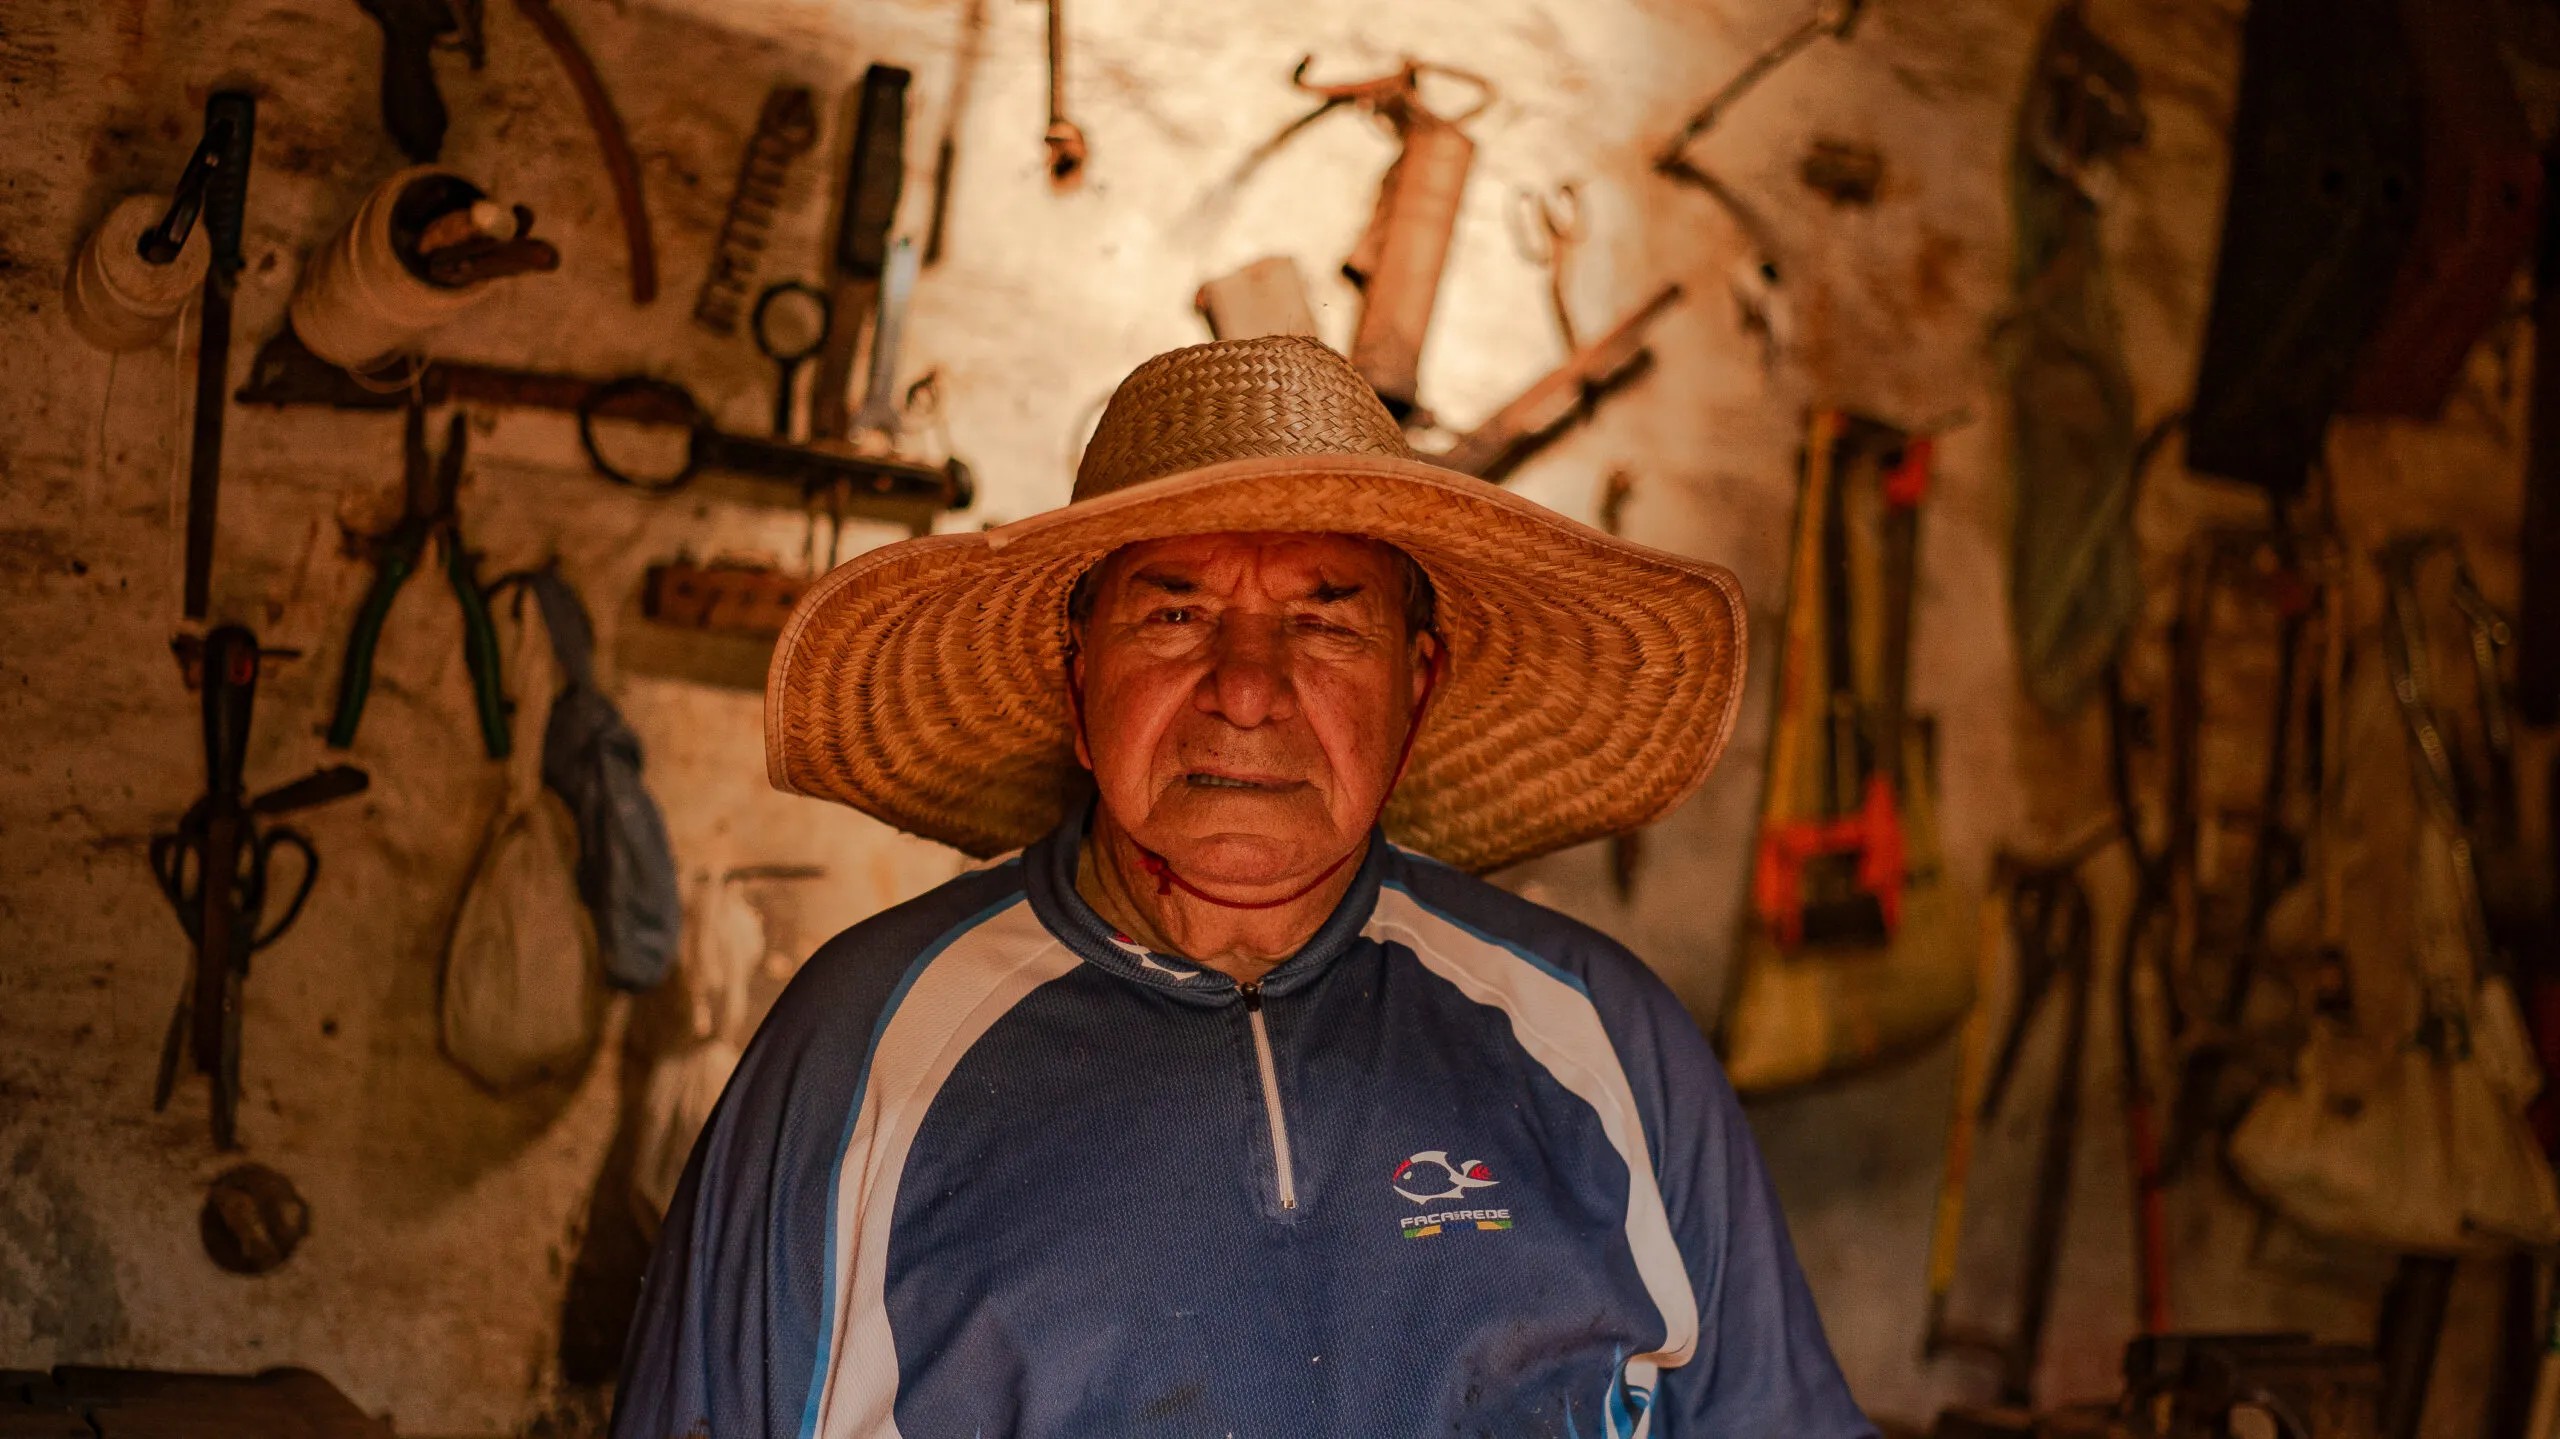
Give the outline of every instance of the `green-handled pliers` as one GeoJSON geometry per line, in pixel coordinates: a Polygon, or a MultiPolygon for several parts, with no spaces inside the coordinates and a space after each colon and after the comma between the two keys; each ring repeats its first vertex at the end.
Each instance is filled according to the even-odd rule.
{"type": "Polygon", "coordinates": [[[466,452],[465,418],[453,413],[442,457],[432,459],[427,451],[425,409],[414,403],[407,408],[404,447],[406,514],[400,524],[374,542],[376,570],[351,634],[335,713],[326,739],[332,748],[347,748],[353,742],[370,689],[374,657],[384,623],[400,590],[420,566],[430,537],[439,541],[446,576],[461,608],[466,658],[485,747],[491,759],[505,759],[512,750],[507,701],[503,687],[498,641],[487,597],[478,577],[478,556],[464,545],[454,504],[466,452]]]}

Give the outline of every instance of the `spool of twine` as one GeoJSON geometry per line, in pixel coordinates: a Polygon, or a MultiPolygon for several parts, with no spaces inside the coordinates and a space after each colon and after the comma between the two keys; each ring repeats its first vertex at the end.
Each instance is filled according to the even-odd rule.
{"type": "Polygon", "coordinates": [[[171,202],[164,195],[136,194],[120,200],[80,249],[65,272],[63,298],[67,317],[85,340],[109,352],[125,352],[149,346],[163,337],[186,302],[201,287],[209,266],[210,246],[201,221],[190,232],[177,258],[166,264],[152,264],[139,253],[140,237],[157,223],[171,202]]]}
{"type": "Polygon", "coordinates": [[[422,336],[478,303],[491,288],[486,285],[452,288],[433,285],[413,274],[402,263],[391,242],[393,211],[404,191],[424,178],[453,175],[452,171],[424,165],[396,173],[368,195],[346,226],[311,257],[288,311],[293,330],[313,355],[356,372],[378,368],[415,344],[422,336]]]}

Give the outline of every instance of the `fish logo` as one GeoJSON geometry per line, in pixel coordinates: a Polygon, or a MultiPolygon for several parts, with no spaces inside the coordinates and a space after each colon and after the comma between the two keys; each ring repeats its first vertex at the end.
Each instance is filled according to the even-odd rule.
{"type": "Polygon", "coordinates": [[[1428,1205],[1462,1198],[1471,1190],[1494,1186],[1497,1182],[1480,1160],[1470,1160],[1453,1163],[1444,1149],[1416,1153],[1400,1163],[1391,1176],[1391,1185],[1399,1195],[1416,1205],[1428,1205]],[[1445,1188],[1423,1192],[1424,1186],[1443,1184],[1445,1188]]]}

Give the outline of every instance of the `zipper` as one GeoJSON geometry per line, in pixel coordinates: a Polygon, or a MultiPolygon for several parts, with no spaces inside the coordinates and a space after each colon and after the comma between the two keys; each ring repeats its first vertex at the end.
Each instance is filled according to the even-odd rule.
{"type": "Polygon", "coordinates": [[[1290,1142],[1276,1074],[1276,1062],[1263,1013],[1259,983],[1245,983],[1238,986],[1246,1008],[1274,1156],[1280,1207],[1293,1212],[1297,1206],[1290,1142]]]}

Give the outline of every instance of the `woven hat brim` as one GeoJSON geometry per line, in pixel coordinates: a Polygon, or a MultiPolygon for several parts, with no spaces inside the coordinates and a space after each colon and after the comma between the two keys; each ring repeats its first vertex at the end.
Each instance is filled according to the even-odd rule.
{"type": "Polygon", "coordinates": [[[1418,461],[1372,456],[1271,456],[1228,461],[1130,487],[986,532],[932,536],[881,547],[833,569],[804,595],[779,639],[767,678],[766,735],[769,779],[780,790],[841,801],[899,828],[982,857],[1025,845],[1056,826],[1079,780],[1066,687],[1067,597],[1079,576],[1118,547],[1148,539],[1216,532],[1344,532],[1402,548],[1433,578],[1450,661],[1385,820],[1394,840],[1471,872],[1488,870],[1651,821],[1675,807],[1701,784],[1730,736],[1741,696],[1746,640],[1743,595],[1729,570],[1617,540],[1495,486],[1418,461]]]}

